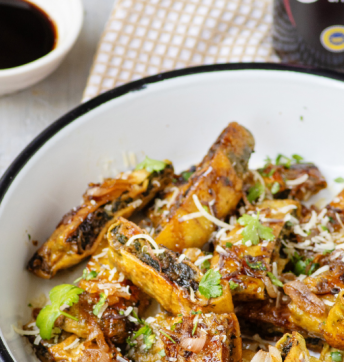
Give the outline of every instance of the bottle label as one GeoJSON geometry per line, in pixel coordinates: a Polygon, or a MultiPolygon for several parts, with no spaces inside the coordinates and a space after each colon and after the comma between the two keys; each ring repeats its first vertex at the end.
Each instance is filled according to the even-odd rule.
{"type": "Polygon", "coordinates": [[[338,53],[344,51],[344,26],[340,25],[336,25],[325,28],[320,35],[320,40],[323,47],[329,51],[338,53]]]}
{"type": "Polygon", "coordinates": [[[339,53],[344,52],[344,0],[283,0],[289,4],[285,7],[292,24],[295,26],[297,34],[301,37],[306,44],[315,51],[325,51],[333,53],[339,53]]]}

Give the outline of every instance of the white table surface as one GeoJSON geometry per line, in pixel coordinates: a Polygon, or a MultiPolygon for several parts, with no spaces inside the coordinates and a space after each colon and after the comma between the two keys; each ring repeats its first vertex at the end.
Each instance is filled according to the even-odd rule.
{"type": "Polygon", "coordinates": [[[83,0],[85,13],[83,27],[79,37],[74,47],[60,66],[52,75],[39,83],[21,92],[0,98],[0,177],[15,158],[30,141],[55,120],[80,103],[98,42],[115,0],[83,0]]]}

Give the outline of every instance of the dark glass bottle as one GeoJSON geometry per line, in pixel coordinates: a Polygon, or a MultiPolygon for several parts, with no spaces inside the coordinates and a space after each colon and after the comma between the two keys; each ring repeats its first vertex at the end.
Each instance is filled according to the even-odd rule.
{"type": "Polygon", "coordinates": [[[306,65],[330,68],[335,69],[344,69],[344,0],[274,0],[274,4],[273,15],[274,19],[273,34],[273,46],[283,62],[294,63],[300,63],[306,65]]]}

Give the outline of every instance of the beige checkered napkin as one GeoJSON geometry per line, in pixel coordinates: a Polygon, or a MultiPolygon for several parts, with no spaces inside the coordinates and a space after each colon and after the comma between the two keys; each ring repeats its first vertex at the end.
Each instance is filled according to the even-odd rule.
{"type": "Polygon", "coordinates": [[[84,101],[121,84],[169,70],[204,64],[236,62],[275,62],[279,61],[272,49],[270,31],[272,21],[271,8],[271,0],[121,0],[117,0],[100,42],[84,94],[84,101]]]}

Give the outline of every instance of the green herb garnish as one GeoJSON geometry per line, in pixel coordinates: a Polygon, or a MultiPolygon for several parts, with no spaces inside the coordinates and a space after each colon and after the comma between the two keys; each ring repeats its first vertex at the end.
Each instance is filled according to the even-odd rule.
{"type": "Polygon", "coordinates": [[[342,360],[342,354],[339,352],[331,352],[331,357],[332,361],[339,362],[343,361],[342,360]]]}
{"type": "Polygon", "coordinates": [[[71,306],[79,301],[79,294],[83,293],[84,290],[73,285],[67,284],[63,284],[52,288],[49,294],[51,304],[46,306],[42,309],[38,315],[36,322],[37,327],[40,329],[40,336],[43,338],[41,339],[50,340],[55,321],[61,315],[72,319],[77,321],[78,319],[65,312],[60,310],[61,307],[66,304],[66,305],[71,306]]]}
{"type": "Polygon", "coordinates": [[[160,329],[160,333],[161,333],[167,338],[175,344],[177,343],[168,335],[168,334],[161,330],[160,329]]]}
{"type": "Polygon", "coordinates": [[[300,162],[304,160],[304,159],[303,157],[297,154],[293,154],[292,157],[296,162],[298,164],[303,162],[300,162]]]}
{"type": "Polygon", "coordinates": [[[166,355],[165,350],[161,350],[157,353],[162,357],[165,357],[166,355]]]}
{"type": "Polygon", "coordinates": [[[233,244],[229,242],[226,242],[226,247],[228,248],[232,248],[233,244]]]}
{"type": "Polygon", "coordinates": [[[283,283],[272,273],[271,272],[267,272],[267,274],[271,280],[272,284],[274,284],[274,285],[279,287],[283,287],[283,283]]]}
{"type": "Polygon", "coordinates": [[[251,216],[247,214],[245,214],[237,220],[239,224],[245,227],[242,233],[243,237],[243,243],[251,241],[253,245],[257,245],[260,239],[270,241],[274,240],[274,236],[271,228],[263,226],[259,221],[259,212],[255,215],[251,216]]]}
{"type": "Polygon", "coordinates": [[[309,268],[308,275],[310,275],[316,271],[320,266],[320,264],[318,263],[312,263],[311,267],[309,268]]]}
{"type": "Polygon", "coordinates": [[[229,285],[231,290],[232,290],[236,289],[239,285],[239,284],[234,282],[231,280],[230,282],[229,280],[229,285]]]}
{"type": "Polygon", "coordinates": [[[135,170],[138,170],[145,169],[149,172],[151,173],[155,171],[158,172],[164,170],[167,165],[165,162],[152,159],[147,156],[146,157],[141,163],[140,163],[136,166],[135,170]]]}
{"type": "Polygon", "coordinates": [[[305,275],[306,275],[306,269],[308,265],[312,262],[312,259],[308,259],[304,260],[300,259],[296,261],[296,258],[294,253],[294,274],[298,276],[302,274],[305,275]]]}
{"type": "Polygon", "coordinates": [[[275,173],[276,169],[274,168],[270,170],[269,173],[260,172],[263,177],[269,178],[275,173]]]}
{"type": "Polygon", "coordinates": [[[77,283],[83,279],[87,281],[91,280],[96,278],[98,274],[96,271],[90,271],[89,274],[86,268],[83,271],[83,275],[74,281],[74,284],[77,283]]]}
{"type": "Polygon", "coordinates": [[[198,317],[196,320],[196,324],[195,322],[194,325],[192,332],[192,334],[193,336],[197,328],[198,322],[198,317]]]}
{"type": "Polygon", "coordinates": [[[181,175],[184,180],[187,181],[188,181],[193,174],[194,172],[187,171],[183,171],[181,175]]]}
{"type": "Polygon", "coordinates": [[[338,178],[334,179],[335,182],[340,183],[344,183],[344,178],[342,177],[336,177],[338,178]]]}
{"type": "Polygon", "coordinates": [[[248,201],[252,203],[252,202],[257,200],[259,197],[259,196],[263,194],[264,190],[264,185],[260,183],[257,183],[249,189],[247,197],[248,201]]]}
{"type": "Polygon", "coordinates": [[[100,298],[97,304],[96,303],[93,309],[93,314],[97,316],[99,315],[101,309],[105,303],[106,301],[106,295],[103,293],[101,293],[100,296],[100,298]]]}
{"type": "Polygon", "coordinates": [[[276,158],[275,164],[277,165],[281,165],[287,168],[290,168],[292,161],[291,159],[286,156],[282,154],[278,154],[278,156],[276,158]]]}
{"type": "Polygon", "coordinates": [[[202,311],[191,311],[192,316],[193,315],[197,315],[202,314],[202,311]]]}
{"type": "Polygon", "coordinates": [[[223,292],[222,287],[220,284],[221,276],[219,272],[212,269],[211,269],[206,272],[206,273],[202,278],[202,279],[199,285],[199,292],[208,299],[217,297],[221,296],[223,292]]]}
{"type": "Polygon", "coordinates": [[[211,265],[209,260],[208,259],[204,261],[201,265],[201,269],[205,269],[206,270],[210,269],[210,267],[211,265]]]}
{"type": "Polygon", "coordinates": [[[274,182],[271,188],[271,193],[274,194],[278,193],[280,189],[280,184],[278,182],[274,182]]]}
{"type": "Polygon", "coordinates": [[[266,266],[261,262],[263,261],[259,261],[251,263],[246,258],[246,262],[248,266],[252,269],[263,271],[267,270],[266,266]]]}

